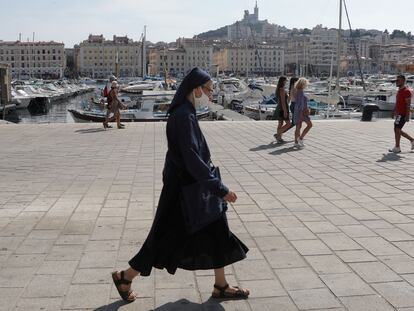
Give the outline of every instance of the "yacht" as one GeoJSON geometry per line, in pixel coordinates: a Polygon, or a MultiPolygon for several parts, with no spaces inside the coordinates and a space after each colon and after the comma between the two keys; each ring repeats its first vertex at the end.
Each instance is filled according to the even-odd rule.
{"type": "Polygon", "coordinates": [[[213,100],[219,104],[225,107],[230,107],[242,105],[259,101],[263,99],[263,93],[262,89],[249,87],[247,83],[239,79],[235,78],[228,78],[217,82],[214,86],[213,100]]]}

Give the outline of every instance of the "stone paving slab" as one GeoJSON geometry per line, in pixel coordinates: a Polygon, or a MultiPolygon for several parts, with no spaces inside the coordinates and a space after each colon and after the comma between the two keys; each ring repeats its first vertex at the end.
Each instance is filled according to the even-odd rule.
{"type": "MultiPolygon", "coordinates": [[[[220,166],[225,183],[238,194],[239,200],[229,208],[228,216],[231,229],[251,249],[246,260],[228,267],[226,271],[230,283],[251,288],[252,294],[248,301],[229,301],[219,302],[209,299],[213,281],[213,271],[177,271],[175,277],[157,269],[150,277],[138,279],[132,286],[141,296],[136,302],[126,305],[119,301],[116,289],[112,286],[110,272],[126,267],[128,261],[140,248],[150,228],[162,185],[161,175],[166,148],[165,123],[129,124],[124,131],[112,130],[104,131],[96,124],[0,125],[0,310],[101,310],[155,310],[160,311],[235,310],[242,311],[339,310],[363,311],[414,310],[414,152],[410,152],[408,143],[403,140],[403,153],[396,155],[387,153],[393,142],[393,123],[389,120],[365,123],[354,121],[316,121],[303,150],[292,149],[292,131],[285,136],[289,143],[278,145],[271,140],[275,130],[275,122],[201,122],[216,164],[220,166]]],[[[406,129],[414,134],[414,124],[408,123],[406,129]]]]}

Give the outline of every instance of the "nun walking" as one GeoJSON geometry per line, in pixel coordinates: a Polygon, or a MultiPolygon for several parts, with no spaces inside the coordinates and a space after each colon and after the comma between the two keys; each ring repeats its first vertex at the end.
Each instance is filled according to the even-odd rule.
{"type": "Polygon", "coordinates": [[[165,269],[173,275],[178,268],[188,270],[207,270],[214,269],[215,277],[212,293],[212,298],[245,299],[249,297],[249,290],[231,286],[227,283],[224,267],[246,258],[247,248],[229,229],[225,211],[227,202],[234,203],[238,197],[223,184],[217,169],[212,166],[209,149],[196,117],[196,108],[207,105],[212,98],[213,86],[210,75],[195,67],[183,80],[170,106],[166,132],[167,136],[168,146],[163,173],[163,187],[155,217],[150,231],[141,249],[129,262],[129,269],[113,272],[112,277],[121,298],[130,303],[138,297],[131,289],[131,282],[138,276],[146,277],[150,275],[152,268],[165,269]],[[198,195],[198,190],[211,195],[198,195]]]}

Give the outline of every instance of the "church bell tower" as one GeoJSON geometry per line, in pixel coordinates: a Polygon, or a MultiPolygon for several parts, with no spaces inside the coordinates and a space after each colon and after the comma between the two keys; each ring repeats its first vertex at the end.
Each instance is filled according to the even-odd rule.
{"type": "Polygon", "coordinates": [[[259,19],[259,10],[257,0],[255,6],[254,11],[254,15],[257,22],[259,19]]]}

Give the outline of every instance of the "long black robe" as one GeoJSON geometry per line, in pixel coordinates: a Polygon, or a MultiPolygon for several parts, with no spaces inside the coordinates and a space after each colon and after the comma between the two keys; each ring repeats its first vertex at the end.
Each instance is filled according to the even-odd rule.
{"type": "Polygon", "coordinates": [[[191,236],[186,232],[180,204],[181,200],[181,186],[198,181],[205,181],[211,191],[220,197],[224,197],[228,193],[228,189],[221,181],[212,175],[209,164],[210,158],[210,151],[198,123],[195,110],[192,104],[187,100],[173,110],[167,122],[167,131],[168,147],[163,174],[163,187],[154,221],[148,237],[140,250],[128,263],[143,276],[149,276],[153,267],[160,269],[166,268],[169,273],[174,274],[177,268],[188,270],[200,270],[221,268],[245,258],[248,249],[229,229],[226,215],[191,236]]]}

